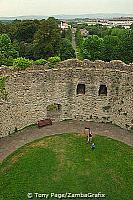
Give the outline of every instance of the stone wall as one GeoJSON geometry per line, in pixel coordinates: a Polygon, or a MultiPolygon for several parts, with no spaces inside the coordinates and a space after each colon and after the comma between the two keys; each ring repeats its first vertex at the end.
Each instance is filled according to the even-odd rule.
{"type": "Polygon", "coordinates": [[[7,96],[4,100],[1,96],[0,101],[0,137],[3,137],[14,132],[15,128],[21,129],[29,125],[34,124],[39,120],[47,117],[47,106],[55,103],[61,105],[61,110],[59,113],[57,120],[74,119],[91,121],[102,122],[109,122],[129,130],[133,130],[133,66],[124,64],[120,61],[112,61],[108,63],[101,61],[92,62],[87,60],[82,61],[74,60],[68,60],[58,64],[58,66],[54,69],[47,69],[46,66],[38,68],[35,66],[24,71],[16,71],[4,69],[0,69],[0,76],[7,76],[5,84],[5,89],[7,96]],[[77,84],[85,84],[85,94],[77,94],[77,84]],[[103,94],[99,95],[99,90],[101,84],[107,87],[107,96],[103,94]]]}

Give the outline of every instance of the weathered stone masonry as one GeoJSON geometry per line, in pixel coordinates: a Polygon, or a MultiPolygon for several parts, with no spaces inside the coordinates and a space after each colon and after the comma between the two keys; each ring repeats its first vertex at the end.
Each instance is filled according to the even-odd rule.
{"type": "Polygon", "coordinates": [[[24,71],[0,70],[1,76],[7,76],[5,84],[5,90],[7,95],[5,99],[1,95],[0,102],[0,137],[3,137],[14,132],[15,128],[21,129],[28,125],[36,123],[39,120],[47,117],[47,106],[55,103],[62,106],[58,116],[57,120],[74,119],[101,122],[109,122],[129,130],[133,130],[133,66],[124,64],[120,61],[112,61],[108,63],[101,61],[92,62],[87,60],[82,61],[74,60],[68,60],[58,64],[57,68],[53,69],[46,69],[45,66],[35,67],[24,71]],[[107,89],[106,94],[103,93],[99,94],[100,84],[103,89],[107,89]],[[78,84],[81,84],[81,90],[77,95],[77,88],[78,84]],[[85,94],[81,94],[82,89],[84,89],[85,94]]]}

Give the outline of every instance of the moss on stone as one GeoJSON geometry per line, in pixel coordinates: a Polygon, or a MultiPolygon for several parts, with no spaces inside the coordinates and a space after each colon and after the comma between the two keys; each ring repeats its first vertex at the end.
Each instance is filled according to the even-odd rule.
{"type": "Polygon", "coordinates": [[[0,77],[0,98],[4,99],[5,101],[7,98],[7,92],[5,87],[6,79],[7,81],[7,76],[2,76],[4,77],[0,77]]]}

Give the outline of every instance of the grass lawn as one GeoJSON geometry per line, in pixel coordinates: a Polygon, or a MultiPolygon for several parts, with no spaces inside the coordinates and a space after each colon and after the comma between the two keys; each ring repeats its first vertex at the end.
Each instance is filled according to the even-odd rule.
{"type": "MultiPolygon", "coordinates": [[[[92,193],[96,194],[99,192],[106,194],[106,198],[99,198],[97,199],[118,200],[129,200],[133,199],[133,148],[122,143],[102,136],[95,136],[94,141],[96,145],[96,149],[91,151],[90,145],[86,145],[86,138],[79,134],[64,134],[54,136],[46,137],[28,144],[19,149],[8,157],[2,164],[0,170],[0,200],[28,200],[27,193],[33,193],[33,199],[38,199],[34,193],[44,194],[45,193],[49,194],[54,193],[85,193],[92,193]]],[[[88,199],[79,197],[78,199],[88,199]]],[[[54,198],[49,197],[49,199],[58,199],[54,198]]],[[[88,198],[92,200],[97,198],[88,198]]],[[[66,199],[71,199],[67,197],[66,199]]]]}

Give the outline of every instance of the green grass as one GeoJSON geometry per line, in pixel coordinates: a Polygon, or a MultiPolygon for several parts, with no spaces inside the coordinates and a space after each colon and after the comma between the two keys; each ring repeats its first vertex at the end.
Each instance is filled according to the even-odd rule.
{"type": "MultiPolygon", "coordinates": [[[[1,167],[0,188],[2,195],[0,198],[2,200],[27,200],[27,192],[38,193],[64,193],[68,192],[75,193],[96,193],[101,192],[107,195],[105,199],[112,200],[131,200],[133,196],[133,148],[122,143],[102,136],[97,136],[93,139],[96,145],[96,149],[92,151],[89,145],[86,144],[86,139],[84,136],[75,134],[64,134],[44,138],[33,142],[24,146],[5,159],[1,167]]],[[[56,198],[48,198],[52,200],[56,198]]],[[[81,200],[85,198],[77,198],[81,200]]]]}

